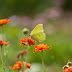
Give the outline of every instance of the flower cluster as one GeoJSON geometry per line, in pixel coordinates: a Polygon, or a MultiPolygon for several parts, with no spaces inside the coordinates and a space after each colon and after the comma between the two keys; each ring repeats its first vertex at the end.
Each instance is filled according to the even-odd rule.
{"type": "Polygon", "coordinates": [[[29,69],[31,68],[31,64],[30,63],[20,62],[22,61],[17,61],[16,64],[15,63],[13,67],[10,66],[10,69],[14,69],[15,71],[15,69],[22,70],[23,68],[21,67],[26,65],[26,68],[29,69]]]}
{"type": "MultiPolygon", "coordinates": [[[[15,63],[13,67],[12,66],[10,66],[10,70],[18,70],[18,72],[20,71],[22,72],[25,71],[26,69],[30,69],[31,68],[31,64],[27,62],[28,61],[28,51],[29,51],[29,48],[31,48],[29,46],[35,45],[37,41],[34,38],[31,37],[31,38],[26,38],[25,37],[23,39],[20,39],[21,44],[19,44],[20,47],[22,45],[26,47],[26,49],[24,49],[24,50],[18,53],[17,58],[20,58],[21,55],[21,61],[16,61],[16,64],[15,63]],[[24,62],[24,61],[26,61],[24,62]],[[36,41],[36,42],[35,41],[36,41]]],[[[44,61],[43,61],[43,50],[45,50],[45,51],[51,48],[51,47],[48,47],[47,44],[39,44],[39,45],[34,46],[35,47],[35,50],[33,50],[33,53],[37,52],[37,51],[42,52],[41,55],[42,55],[42,62],[44,66],[44,61]]],[[[5,24],[12,21],[10,19],[2,19],[2,20],[0,20],[0,26],[4,25],[5,24]]],[[[4,42],[4,41],[0,40],[1,51],[2,51],[2,47],[3,47],[3,45],[8,45],[9,44],[9,41],[8,42],[4,42]]],[[[29,30],[26,28],[23,30],[23,32],[25,35],[26,36],[29,30]]],[[[3,68],[5,72],[5,66],[7,66],[4,63],[2,64],[4,68],[3,68]]],[[[44,36],[44,39],[41,41],[39,40],[39,42],[42,42],[42,41],[45,40],[45,33],[43,33],[44,36]]],[[[39,24],[39,26],[41,26],[41,28],[42,28],[43,25],[42,24],[41,25],[39,24]]],[[[3,57],[1,57],[2,59],[1,60],[3,60],[3,57]]],[[[47,71],[44,68],[45,72],[47,71]]],[[[7,50],[6,50],[6,52],[4,52],[6,54],[7,50]]],[[[37,26],[37,27],[40,28],[40,27],[37,26]]],[[[43,36],[41,37],[42,38],[43,36]]],[[[40,35],[42,34],[42,33],[40,35]]],[[[6,57],[4,59],[6,58],[6,57]]],[[[3,30],[3,29],[2,30],[3,30]]],[[[42,29],[41,29],[42,30],[42,29]]],[[[5,47],[4,47],[5,48],[5,47]]],[[[2,53],[2,52],[1,52],[2,53]]],[[[2,54],[1,54],[2,55],[2,54]]],[[[5,61],[5,60],[4,60],[5,61]]],[[[2,61],[3,62],[3,61],[2,61]]]]}
{"type": "Polygon", "coordinates": [[[24,45],[26,47],[27,47],[27,43],[31,46],[37,43],[34,42],[34,41],[29,38],[22,38],[24,39],[20,39],[20,43],[21,42],[23,43],[19,44],[19,46],[24,45]]]}
{"type": "MultiPolygon", "coordinates": [[[[26,48],[28,43],[30,47],[31,46],[35,44],[36,44],[35,41],[29,38],[22,38],[24,39],[20,39],[20,43],[21,42],[23,43],[19,44],[19,46],[24,45],[26,48]]],[[[35,50],[33,50],[33,53],[37,52],[35,51],[43,52],[44,49],[45,51],[51,48],[52,47],[48,47],[47,44],[41,44],[34,46],[35,48],[35,50]]],[[[19,53],[17,57],[18,58],[21,56],[26,55],[29,53],[27,51],[23,51],[19,53]]]]}
{"type": "Polygon", "coordinates": [[[0,41],[0,46],[7,45],[9,44],[9,40],[8,42],[3,42],[1,39],[0,41]]]}
{"type": "Polygon", "coordinates": [[[32,52],[40,51],[38,52],[42,52],[44,50],[50,49],[52,47],[47,47],[47,45],[45,44],[42,44],[34,46],[35,48],[36,49],[32,52]]]}
{"type": "MultiPolygon", "coordinates": [[[[22,71],[22,72],[25,71],[26,69],[30,69],[31,68],[31,64],[30,63],[27,63],[27,59],[28,59],[28,48],[29,48],[29,46],[35,45],[37,43],[35,42],[36,40],[31,37],[31,38],[26,38],[25,37],[23,39],[20,39],[21,44],[19,44],[20,47],[21,45],[25,46],[27,48],[22,51],[18,53],[17,58],[19,58],[21,56],[21,61],[16,61],[16,64],[15,63],[13,67],[12,66],[10,66],[10,70],[18,70],[18,71],[22,71]],[[25,60],[25,62],[23,60],[25,60]],[[25,58],[27,58],[25,59],[25,58]],[[26,57],[25,57],[26,56],[26,57]]],[[[43,50],[47,50],[50,49],[51,47],[49,47],[46,44],[39,44],[39,45],[34,46],[35,47],[35,50],[33,52],[35,52],[38,51],[43,53],[43,50]]],[[[12,21],[11,20],[7,18],[7,19],[2,19],[2,20],[0,20],[0,26],[1,26],[12,21]]],[[[4,42],[4,41],[0,40],[0,46],[1,46],[1,49],[2,49],[3,45],[8,45],[9,44],[9,41],[8,42],[4,42]]],[[[23,32],[26,36],[29,30],[25,28],[25,29],[23,30],[23,32]]],[[[5,72],[5,69],[3,68],[5,72]]],[[[42,25],[39,25],[42,26],[42,25]]],[[[2,66],[5,67],[5,66],[2,66]]],[[[2,50],[1,50],[2,51],[2,50]]],[[[3,60],[3,59],[2,59],[3,60]]],[[[43,62],[42,62],[43,63],[43,62]]]]}

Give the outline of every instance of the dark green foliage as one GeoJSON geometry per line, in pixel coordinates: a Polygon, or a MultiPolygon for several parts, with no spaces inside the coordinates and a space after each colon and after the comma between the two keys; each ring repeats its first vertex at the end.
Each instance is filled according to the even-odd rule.
{"type": "Polygon", "coordinates": [[[45,9],[51,7],[52,5],[52,0],[4,0],[6,1],[0,0],[0,18],[8,17],[12,15],[31,15],[31,16],[36,14],[37,13],[44,11],[45,9]]]}

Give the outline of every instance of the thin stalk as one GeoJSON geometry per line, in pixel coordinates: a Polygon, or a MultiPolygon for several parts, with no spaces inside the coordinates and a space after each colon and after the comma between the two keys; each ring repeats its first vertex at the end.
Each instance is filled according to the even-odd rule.
{"type": "Polygon", "coordinates": [[[10,68],[9,71],[10,72],[11,72],[10,68]]]}
{"type": "MultiPolygon", "coordinates": [[[[8,57],[5,47],[5,44],[4,46],[4,57],[5,55],[4,59],[5,57],[4,66],[7,62],[7,66],[9,69],[8,57]]],[[[4,30],[2,25],[2,40],[4,41],[5,40],[3,34],[4,34],[4,30]]]]}
{"type": "MultiPolygon", "coordinates": [[[[2,28],[2,40],[4,41],[3,33],[4,35],[3,25],[1,26],[2,28]]],[[[3,66],[4,72],[5,72],[5,62],[4,60],[2,64],[3,66]]],[[[5,52],[5,44],[4,46],[4,54],[5,52]]]]}
{"type": "Polygon", "coordinates": [[[1,26],[2,30],[2,40],[4,41],[3,33],[4,35],[3,25],[1,26]]]}
{"type": "Polygon", "coordinates": [[[2,45],[1,47],[1,53],[0,51],[1,55],[1,60],[3,64],[3,60],[2,51],[2,45]]]}
{"type": "Polygon", "coordinates": [[[9,68],[8,58],[8,54],[6,52],[6,56],[5,60],[6,58],[6,63],[9,70],[7,71],[11,72],[11,70],[9,68]]]}
{"type": "Polygon", "coordinates": [[[5,68],[3,59],[2,50],[2,45],[1,48],[1,53],[0,51],[1,55],[2,67],[4,71],[5,72],[5,68]]]}
{"type": "Polygon", "coordinates": [[[45,66],[43,58],[43,50],[41,53],[42,60],[42,64],[45,72],[46,72],[45,66]]]}
{"type": "MultiPolygon", "coordinates": [[[[2,40],[4,41],[5,40],[3,35],[4,33],[3,24],[2,27],[2,40]]],[[[4,46],[4,53],[5,51],[5,44],[4,46]]]]}
{"type": "MultiPolygon", "coordinates": [[[[27,35],[25,35],[27,46],[27,52],[28,50],[28,44],[27,39],[27,35]]],[[[26,57],[26,64],[28,59],[28,54],[26,57]]]]}
{"type": "Polygon", "coordinates": [[[23,66],[23,56],[21,56],[21,61],[22,65],[21,63],[22,67],[21,65],[22,72],[25,72],[23,68],[24,64],[23,66]]]}
{"type": "MultiPolygon", "coordinates": [[[[29,48],[28,49],[29,45],[27,41],[27,35],[25,35],[27,46],[26,50],[27,48],[27,52],[29,48]]],[[[26,59],[25,63],[26,61],[25,66],[25,71],[26,69],[26,64],[28,60],[28,55],[26,55],[26,59]]]]}

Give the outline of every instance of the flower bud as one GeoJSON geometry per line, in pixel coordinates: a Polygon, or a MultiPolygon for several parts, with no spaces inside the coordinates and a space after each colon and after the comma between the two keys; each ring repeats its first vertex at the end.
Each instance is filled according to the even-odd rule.
{"type": "Polygon", "coordinates": [[[28,51],[26,50],[22,50],[24,51],[19,52],[17,56],[18,59],[20,56],[28,55],[28,51]]]}
{"type": "Polygon", "coordinates": [[[26,34],[30,31],[26,28],[24,28],[23,31],[24,34],[26,34]]]}
{"type": "Polygon", "coordinates": [[[63,67],[64,70],[70,66],[66,65],[63,67]]]}
{"type": "Polygon", "coordinates": [[[72,62],[68,62],[67,65],[72,66],[72,62]]]}

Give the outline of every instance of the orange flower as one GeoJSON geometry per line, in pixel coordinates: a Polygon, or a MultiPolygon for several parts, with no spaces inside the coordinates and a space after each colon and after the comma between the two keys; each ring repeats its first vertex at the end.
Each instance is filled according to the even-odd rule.
{"type": "Polygon", "coordinates": [[[20,65],[24,65],[23,64],[25,65],[25,62],[17,61],[16,63],[20,65]]]}
{"type": "Polygon", "coordinates": [[[0,41],[0,45],[4,45],[4,43],[1,39],[0,41]]]}
{"type": "Polygon", "coordinates": [[[21,70],[19,64],[15,64],[12,69],[17,69],[21,70]]]}
{"type": "Polygon", "coordinates": [[[8,45],[9,44],[9,40],[8,42],[4,42],[5,45],[8,45]]]}
{"type": "Polygon", "coordinates": [[[28,55],[28,51],[26,50],[21,51],[23,52],[18,53],[17,58],[21,57],[19,56],[22,55],[20,56],[27,55],[28,55]]]}
{"type": "Polygon", "coordinates": [[[23,43],[19,44],[19,46],[24,45],[26,48],[27,46],[26,42],[31,46],[35,44],[37,44],[29,38],[25,39],[27,38],[22,38],[24,39],[20,39],[20,43],[21,42],[23,43]]]}
{"type": "MultiPolygon", "coordinates": [[[[16,64],[15,63],[13,67],[10,66],[10,69],[15,69],[22,70],[22,66],[25,65],[25,62],[17,61],[16,64]]],[[[30,69],[31,67],[30,63],[26,63],[26,68],[30,69]]]]}
{"type": "Polygon", "coordinates": [[[6,45],[10,44],[9,43],[9,40],[8,42],[4,42],[1,40],[0,39],[0,44],[1,46],[6,45]]]}
{"type": "Polygon", "coordinates": [[[23,65],[25,64],[25,62],[17,61],[16,64],[15,63],[13,67],[10,66],[10,69],[16,69],[21,70],[23,65]]]}
{"type": "Polygon", "coordinates": [[[19,46],[24,45],[25,47],[26,39],[27,38],[22,38],[24,39],[20,39],[20,43],[21,42],[23,43],[19,44],[19,46]]]}
{"type": "Polygon", "coordinates": [[[7,24],[5,23],[11,22],[11,20],[7,18],[5,19],[0,20],[0,25],[7,24]]]}
{"type": "Polygon", "coordinates": [[[72,72],[72,66],[71,66],[67,68],[64,68],[66,69],[62,71],[65,72],[72,72]]]}
{"type": "Polygon", "coordinates": [[[29,38],[27,38],[27,41],[30,46],[34,45],[35,44],[36,44],[34,41],[29,38]]]}
{"type": "Polygon", "coordinates": [[[26,66],[26,68],[30,69],[31,68],[31,64],[29,63],[27,63],[26,66]]]}
{"type": "Polygon", "coordinates": [[[35,48],[36,49],[32,52],[40,51],[41,52],[44,50],[50,49],[52,47],[47,47],[47,45],[45,44],[42,44],[34,46],[35,48]]]}

